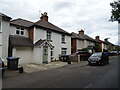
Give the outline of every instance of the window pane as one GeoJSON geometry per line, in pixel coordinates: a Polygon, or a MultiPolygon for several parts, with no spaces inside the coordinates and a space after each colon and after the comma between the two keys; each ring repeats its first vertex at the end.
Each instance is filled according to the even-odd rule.
{"type": "Polygon", "coordinates": [[[21,30],[24,30],[24,28],[21,28],[21,30]]]}
{"type": "Polygon", "coordinates": [[[65,42],[65,35],[62,35],[62,42],[65,42]]]}
{"type": "Polygon", "coordinates": [[[51,51],[51,56],[53,56],[53,51],[51,51]]]}
{"type": "Polygon", "coordinates": [[[0,32],[1,30],[1,21],[0,23],[0,32]]]}
{"type": "Polygon", "coordinates": [[[51,40],[51,32],[48,32],[47,30],[47,40],[51,40]]]}
{"type": "Polygon", "coordinates": [[[61,54],[65,55],[66,53],[67,55],[67,48],[62,48],[61,50],[61,54]]]}
{"type": "Polygon", "coordinates": [[[19,29],[21,28],[17,27],[15,28],[19,29]]]}
{"type": "Polygon", "coordinates": [[[20,32],[19,30],[18,30],[16,30],[16,34],[18,34],[19,36],[20,32]]]}
{"type": "Polygon", "coordinates": [[[24,31],[21,31],[21,35],[24,35],[24,31]]]}

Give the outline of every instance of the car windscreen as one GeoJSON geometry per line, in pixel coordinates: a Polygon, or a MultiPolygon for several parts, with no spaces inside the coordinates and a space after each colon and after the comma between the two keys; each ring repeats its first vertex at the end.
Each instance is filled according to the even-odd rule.
{"type": "Polygon", "coordinates": [[[102,53],[94,53],[94,55],[93,53],[91,57],[101,57],[102,55],[102,53]]]}

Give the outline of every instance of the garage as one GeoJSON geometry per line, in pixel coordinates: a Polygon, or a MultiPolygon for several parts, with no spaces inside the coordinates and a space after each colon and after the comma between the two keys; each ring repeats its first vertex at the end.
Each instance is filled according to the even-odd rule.
{"type": "Polygon", "coordinates": [[[32,47],[16,47],[16,56],[19,57],[20,57],[19,61],[19,65],[20,64],[32,63],[33,57],[32,59],[33,55],[33,51],[32,47]]]}
{"type": "Polygon", "coordinates": [[[19,62],[19,64],[23,64],[32,63],[33,57],[33,48],[34,46],[32,40],[29,39],[29,38],[21,36],[15,35],[10,35],[9,40],[10,41],[9,44],[9,55],[10,53],[9,57],[12,57],[10,56],[15,57],[20,57],[19,62]]]}

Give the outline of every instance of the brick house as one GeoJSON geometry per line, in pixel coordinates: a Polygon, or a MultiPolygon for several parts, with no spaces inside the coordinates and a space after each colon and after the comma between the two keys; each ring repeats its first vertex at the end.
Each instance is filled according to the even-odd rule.
{"type": "Polygon", "coordinates": [[[73,32],[71,34],[72,35],[72,38],[71,38],[71,53],[77,52],[76,51],[82,50],[83,48],[89,48],[89,51],[92,53],[94,52],[94,47],[95,47],[96,40],[95,40],[89,36],[88,35],[84,34],[84,31],[82,29],[78,32],[78,34],[73,32]],[[89,47],[90,47],[90,48],[89,47]]]}
{"type": "Polygon", "coordinates": [[[105,50],[108,50],[108,43],[104,41],[100,40],[100,36],[96,36],[95,39],[95,40],[99,41],[100,46],[100,50],[98,51],[102,51],[101,52],[105,50]]]}

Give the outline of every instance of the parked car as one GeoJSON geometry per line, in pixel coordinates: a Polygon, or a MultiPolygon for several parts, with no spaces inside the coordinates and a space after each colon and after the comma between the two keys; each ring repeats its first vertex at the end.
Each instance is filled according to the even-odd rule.
{"type": "Polygon", "coordinates": [[[91,65],[95,64],[100,65],[110,64],[109,63],[109,58],[110,57],[106,56],[106,54],[102,52],[98,52],[93,54],[89,57],[88,62],[88,64],[91,65]]]}
{"type": "Polygon", "coordinates": [[[3,76],[5,68],[4,63],[2,60],[2,58],[0,58],[0,75],[2,75],[3,76]]]}
{"type": "Polygon", "coordinates": [[[86,51],[79,51],[77,52],[76,52],[70,55],[70,57],[75,56],[81,55],[80,56],[80,60],[88,60],[88,59],[91,55],[92,54],[86,51]]]}
{"type": "Polygon", "coordinates": [[[109,54],[111,56],[119,55],[119,51],[110,51],[109,54]]]}

